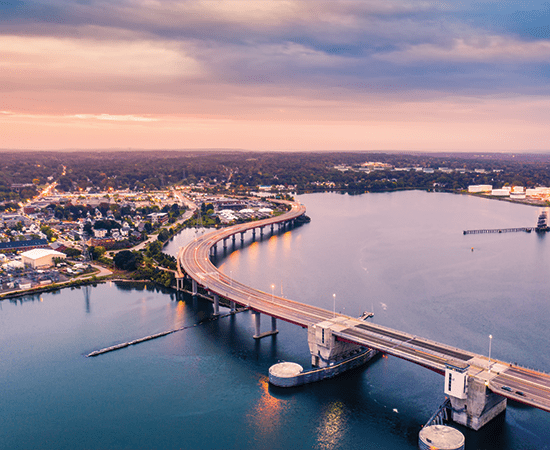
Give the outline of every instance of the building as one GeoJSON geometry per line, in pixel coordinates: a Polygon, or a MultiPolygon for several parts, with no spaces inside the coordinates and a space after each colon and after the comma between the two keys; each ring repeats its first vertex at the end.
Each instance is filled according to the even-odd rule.
{"type": "Polygon", "coordinates": [[[475,193],[492,192],[492,185],[469,185],[468,188],[468,192],[471,193],[475,193]]]}
{"type": "Polygon", "coordinates": [[[6,252],[24,250],[28,250],[36,248],[44,248],[48,247],[48,241],[45,239],[32,239],[34,240],[13,241],[0,243],[0,252],[6,252]]]}
{"type": "Polygon", "coordinates": [[[39,249],[35,249],[24,252],[21,254],[22,262],[26,265],[30,265],[33,269],[50,267],[54,265],[53,261],[55,258],[66,259],[66,254],[50,249],[45,249],[41,248],[39,249]]]}
{"type": "Polygon", "coordinates": [[[152,213],[148,215],[148,217],[152,223],[156,223],[165,224],[167,223],[169,219],[169,215],[166,213],[152,213]]]}

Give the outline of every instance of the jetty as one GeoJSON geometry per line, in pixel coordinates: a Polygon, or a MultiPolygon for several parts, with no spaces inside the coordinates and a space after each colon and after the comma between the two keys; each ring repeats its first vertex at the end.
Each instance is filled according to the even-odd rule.
{"type": "Polygon", "coordinates": [[[529,233],[536,229],[535,227],[519,227],[515,228],[508,228],[488,229],[468,230],[464,230],[463,233],[464,235],[473,234],[497,233],[522,232],[526,232],[529,233]]]}

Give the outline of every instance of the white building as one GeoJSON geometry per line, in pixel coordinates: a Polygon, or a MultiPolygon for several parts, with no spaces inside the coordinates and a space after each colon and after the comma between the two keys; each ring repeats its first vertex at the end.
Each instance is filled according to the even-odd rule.
{"type": "Polygon", "coordinates": [[[34,268],[39,268],[50,267],[54,265],[53,260],[55,258],[65,259],[66,257],[65,253],[60,252],[50,249],[41,248],[37,248],[21,253],[22,263],[27,264],[34,268]]]}
{"type": "Polygon", "coordinates": [[[501,189],[493,189],[491,193],[491,195],[495,196],[504,197],[509,197],[510,195],[510,191],[509,187],[508,189],[503,188],[501,189]]]}
{"type": "Polygon", "coordinates": [[[473,193],[492,192],[492,185],[471,185],[469,186],[468,187],[468,191],[469,193],[473,193]]]}

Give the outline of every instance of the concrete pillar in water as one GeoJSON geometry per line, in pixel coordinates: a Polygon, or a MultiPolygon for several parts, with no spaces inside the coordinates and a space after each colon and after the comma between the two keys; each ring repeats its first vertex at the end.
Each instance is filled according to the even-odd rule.
{"type": "Polygon", "coordinates": [[[259,339],[261,336],[260,330],[260,326],[261,316],[259,312],[255,311],[253,311],[255,322],[255,335],[253,336],[255,339],[259,339]]]}
{"type": "Polygon", "coordinates": [[[252,312],[255,316],[255,332],[254,339],[260,339],[269,336],[274,335],[278,333],[278,331],[276,327],[276,319],[272,317],[272,325],[271,330],[263,333],[260,332],[260,313],[255,311],[252,312]]]}
{"type": "Polygon", "coordinates": [[[328,320],[308,327],[308,343],[312,358],[311,362],[312,366],[322,368],[327,367],[344,359],[361,350],[363,348],[355,344],[346,343],[341,341],[337,341],[331,330],[348,328],[338,322],[345,319],[338,319],[333,320],[328,320]]]}
{"type": "Polygon", "coordinates": [[[219,315],[219,296],[216,294],[214,294],[214,315],[219,315]]]}
{"type": "Polygon", "coordinates": [[[498,375],[500,371],[497,367],[493,372],[486,372],[486,380],[470,375],[468,372],[470,365],[466,363],[459,363],[455,364],[448,364],[446,368],[445,381],[445,392],[450,398],[452,407],[451,414],[451,419],[455,422],[475,430],[478,430],[506,409],[507,403],[507,399],[489,390],[488,385],[491,379],[498,375]]]}
{"type": "Polygon", "coordinates": [[[244,242],[244,236],[245,232],[241,232],[241,242],[244,242]]]}
{"type": "Polygon", "coordinates": [[[230,301],[230,311],[231,313],[235,313],[236,311],[236,305],[234,301],[230,301]]]}
{"type": "Polygon", "coordinates": [[[192,295],[195,296],[198,294],[198,286],[197,281],[193,279],[192,282],[192,295]]]}

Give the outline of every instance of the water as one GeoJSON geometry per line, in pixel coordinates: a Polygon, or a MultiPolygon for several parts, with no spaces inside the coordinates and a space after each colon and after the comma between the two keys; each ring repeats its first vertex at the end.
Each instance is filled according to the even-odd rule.
{"type": "MultiPolygon", "coordinates": [[[[102,284],[90,289],[88,301],[84,289],[72,289],[0,303],[0,449],[165,449],[188,448],[221,449],[416,449],[419,429],[443,400],[443,376],[395,358],[380,358],[364,368],[332,380],[288,391],[269,387],[266,376],[271,365],[280,360],[295,361],[309,368],[306,330],[278,321],[279,335],[258,342],[252,339],[254,329],[252,315],[243,313],[94,358],[83,357],[91,351],[169,329],[195,324],[212,313],[211,303],[189,299],[178,302],[172,294],[154,288],[102,284]]],[[[493,335],[492,356],[549,371],[550,357],[545,347],[550,338],[548,298],[550,283],[548,257],[550,236],[522,233],[462,236],[463,229],[529,226],[536,224],[539,208],[463,196],[418,192],[362,195],[318,194],[300,196],[313,222],[279,236],[264,236],[264,241],[230,251],[218,261],[223,271],[260,289],[330,309],[335,309],[354,317],[374,308],[375,322],[484,354],[488,352],[489,334],[493,335]]],[[[509,402],[505,416],[476,433],[463,429],[468,449],[550,449],[550,414],[509,402]]],[[[172,240],[166,251],[175,255],[179,246],[196,235],[190,229],[172,240]]],[[[263,318],[263,329],[270,328],[270,320],[263,318]]]]}

